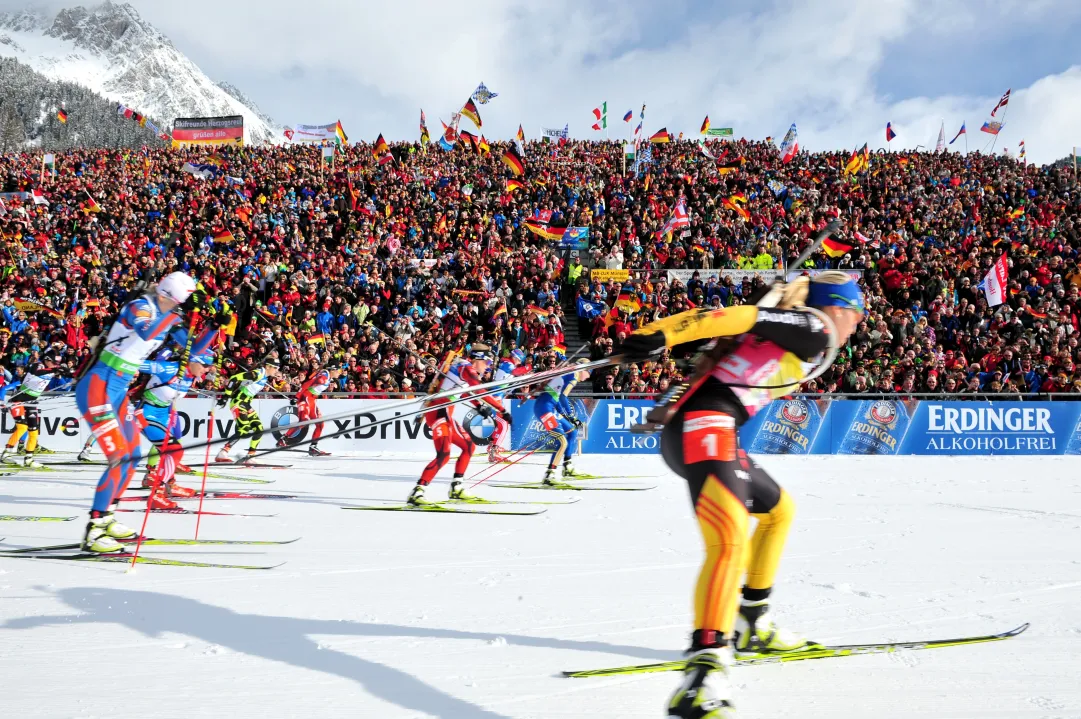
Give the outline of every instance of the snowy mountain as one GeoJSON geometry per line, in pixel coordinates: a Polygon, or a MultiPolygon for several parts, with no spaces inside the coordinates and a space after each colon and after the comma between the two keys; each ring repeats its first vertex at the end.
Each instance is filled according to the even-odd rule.
{"type": "Polygon", "coordinates": [[[251,144],[279,138],[281,130],[245,96],[230,84],[214,82],[172,44],[168,38],[147,22],[128,4],[106,2],[95,7],[71,7],[52,14],[36,9],[0,14],[0,57],[15,58],[50,79],[73,82],[152,117],[160,118],[168,129],[176,117],[243,115],[245,119],[245,141],[251,144]]]}

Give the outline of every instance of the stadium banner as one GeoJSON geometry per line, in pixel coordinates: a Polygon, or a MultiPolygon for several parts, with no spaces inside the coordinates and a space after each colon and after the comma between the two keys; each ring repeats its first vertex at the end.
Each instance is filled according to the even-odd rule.
{"type": "Polygon", "coordinates": [[[731,278],[734,284],[740,284],[746,278],[760,277],[767,285],[782,277],[782,270],[740,269],[668,269],[667,278],[670,283],[677,279],[684,284],[691,280],[697,272],[700,281],[707,282],[711,277],[715,277],[719,280],[725,277],[731,278]]]}
{"type": "Polygon", "coordinates": [[[630,271],[626,269],[603,269],[595,268],[590,270],[590,281],[606,283],[613,281],[627,282],[630,277],[630,271]]]}
{"type": "Polygon", "coordinates": [[[234,116],[187,118],[175,118],[172,135],[173,148],[195,146],[220,145],[229,145],[244,146],[244,119],[242,115],[234,116]]]}
{"type": "MultiPolygon", "coordinates": [[[[837,400],[798,397],[776,400],[752,417],[740,430],[741,447],[754,454],[989,456],[994,455],[1081,455],[1081,402],[1023,402],[884,400],[837,400]]],[[[651,400],[602,400],[574,398],[575,415],[585,424],[580,439],[581,452],[610,454],[655,453],[659,450],[659,434],[636,434],[631,431],[654,404],[651,400]]],[[[511,449],[555,447],[533,415],[533,401],[513,403],[514,426],[511,439],[511,449]]]]}
{"type": "MultiPolygon", "coordinates": [[[[802,276],[814,277],[826,271],[825,269],[803,269],[801,270],[788,270],[786,281],[791,281],[796,278],[802,276]]],[[[863,271],[858,269],[844,269],[842,270],[828,270],[831,271],[842,271],[854,280],[858,282],[863,278],[863,271]]]]}
{"type": "MultiPolygon", "coordinates": [[[[988,456],[993,455],[1081,455],[1081,402],[838,400],[799,397],[774,401],[740,428],[741,446],[755,454],[988,456]]],[[[431,433],[420,415],[396,419],[404,410],[371,410],[387,404],[387,400],[324,399],[318,405],[324,415],[348,413],[346,417],[327,421],[322,433],[342,435],[320,439],[320,446],[332,452],[432,452],[431,433]],[[381,418],[393,420],[378,427],[366,426],[381,418]]],[[[603,454],[646,454],[659,452],[659,435],[631,433],[653,405],[653,400],[572,398],[575,416],[583,422],[578,451],[603,454]]],[[[78,452],[90,434],[76,408],[73,395],[43,397],[41,404],[41,444],[54,451],[78,452]]],[[[265,435],[261,447],[268,450],[280,439],[291,445],[310,439],[314,426],[291,429],[298,421],[297,408],[284,399],[256,399],[255,406],[265,426],[273,431],[265,435]]],[[[505,402],[515,418],[511,434],[503,443],[514,449],[554,450],[556,443],[541,426],[533,412],[534,400],[505,402]]],[[[183,398],[177,405],[183,445],[197,444],[207,437],[207,419],[213,403],[211,399],[183,398]]],[[[455,417],[481,448],[489,443],[495,424],[467,406],[455,405],[455,417]]],[[[215,411],[213,435],[220,438],[235,433],[235,420],[226,409],[215,411]]],[[[9,412],[0,419],[0,442],[6,442],[16,426],[9,412]]]]}
{"type": "Polygon", "coordinates": [[[723,128],[710,128],[704,135],[712,137],[733,137],[733,128],[723,128]]]}
{"type": "Polygon", "coordinates": [[[291,127],[292,134],[288,136],[291,142],[298,143],[317,143],[329,141],[339,144],[345,141],[344,133],[339,133],[340,123],[336,122],[325,125],[308,125],[298,124],[291,127]]]}
{"type": "MultiPolygon", "coordinates": [[[[432,453],[431,432],[420,415],[398,419],[392,418],[418,408],[416,402],[398,410],[372,412],[372,408],[385,407],[389,400],[336,399],[326,398],[319,401],[318,406],[323,416],[349,412],[347,417],[325,421],[320,447],[332,452],[372,452],[381,451],[432,453]],[[383,419],[394,420],[378,427],[366,427],[370,422],[383,419]],[[339,437],[326,436],[341,432],[339,437]]],[[[42,398],[40,444],[54,451],[78,452],[89,437],[89,429],[75,406],[74,395],[42,398]]],[[[272,430],[263,437],[260,449],[271,449],[280,439],[292,446],[311,437],[314,432],[314,425],[293,429],[289,429],[299,422],[297,408],[285,399],[258,399],[253,403],[265,427],[272,430]]],[[[213,406],[213,400],[200,398],[183,398],[176,404],[184,446],[197,444],[206,439],[208,415],[213,406]]],[[[487,447],[494,429],[494,422],[478,414],[474,409],[457,404],[454,408],[455,417],[471,435],[479,447],[487,447]]],[[[229,410],[219,407],[214,414],[213,437],[220,438],[235,433],[236,423],[229,410]]],[[[0,441],[6,442],[16,426],[9,412],[5,412],[0,423],[0,441]]],[[[247,439],[236,442],[237,453],[245,450],[248,445],[247,439]]],[[[143,457],[149,449],[149,443],[143,440],[143,457]]],[[[502,444],[509,445],[508,437],[502,444]]]]}

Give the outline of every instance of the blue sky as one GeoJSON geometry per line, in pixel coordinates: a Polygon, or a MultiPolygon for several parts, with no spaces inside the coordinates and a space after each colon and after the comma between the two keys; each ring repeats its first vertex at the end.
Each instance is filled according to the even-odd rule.
{"type": "Polygon", "coordinates": [[[486,136],[509,138],[521,123],[531,137],[543,126],[569,126],[573,135],[590,138],[591,108],[608,100],[610,135],[628,134],[635,124],[623,125],[621,114],[647,103],[646,130],[695,133],[707,112],[714,126],[734,126],[736,135],[778,137],[795,121],[804,147],[821,150],[884,145],[884,125],[890,120],[898,136],[892,148],[933,144],[943,121],[947,140],[967,121],[970,148],[984,147],[991,138],[977,131],[1006,87],[1015,91],[997,149],[1026,140],[1031,160],[1047,162],[1065,156],[1081,139],[1081,3],[1072,0],[986,0],[978,3],[949,0],[778,0],[755,4],[693,0],[546,0],[476,0],[463,4],[408,0],[385,3],[331,0],[241,2],[129,0],[213,79],[228,80],[243,90],[280,124],[323,124],[340,118],[352,138],[415,139],[420,107],[427,111],[429,126],[437,129],[482,80],[501,96],[481,109],[486,136]]]}

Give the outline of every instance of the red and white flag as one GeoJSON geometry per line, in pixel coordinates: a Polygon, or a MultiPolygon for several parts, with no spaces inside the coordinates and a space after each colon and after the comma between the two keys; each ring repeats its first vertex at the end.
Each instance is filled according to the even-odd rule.
{"type": "Polygon", "coordinates": [[[32,191],[32,200],[34,205],[42,205],[49,206],[50,203],[48,201],[44,196],[43,191],[39,188],[34,188],[32,191]]]}
{"type": "Polygon", "coordinates": [[[1012,89],[1008,89],[1000,99],[991,113],[991,117],[994,117],[998,109],[1004,107],[1008,104],[1010,96],[1011,90],[1012,89]]]}
{"type": "Polygon", "coordinates": [[[993,307],[1005,303],[1008,283],[1008,262],[1007,257],[1004,253],[996,262],[981,283],[986,298],[989,306],[993,307]]]}

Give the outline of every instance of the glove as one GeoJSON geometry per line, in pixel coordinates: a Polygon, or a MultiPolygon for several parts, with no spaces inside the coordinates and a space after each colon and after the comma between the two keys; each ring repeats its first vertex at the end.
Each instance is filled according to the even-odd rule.
{"type": "Polygon", "coordinates": [[[648,360],[660,355],[666,347],[664,332],[654,331],[646,333],[639,330],[628,336],[619,350],[626,362],[639,362],[648,360]]]}
{"type": "Polygon", "coordinates": [[[227,403],[228,399],[224,394],[219,394],[215,403],[215,408],[225,407],[227,403]]]}
{"type": "Polygon", "coordinates": [[[181,306],[185,313],[203,310],[207,304],[207,295],[204,289],[196,289],[181,306]]]}
{"type": "Polygon", "coordinates": [[[507,423],[508,427],[513,425],[513,419],[511,413],[505,410],[500,412],[500,416],[503,421],[507,423]]]}
{"type": "Polygon", "coordinates": [[[210,323],[219,328],[227,326],[231,322],[233,315],[231,308],[226,304],[223,308],[209,318],[210,323]]]}
{"type": "Polygon", "coordinates": [[[571,416],[566,418],[572,425],[576,430],[580,430],[583,426],[583,422],[576,417],[571,416]]]}
{"type": "Polygon", "coordinates": [[[486,419],[492,419],[494,415],[494,411],[490,406],[486,405],[481,405],[477,407],[477,411],[480,415],[486,419]]]}

